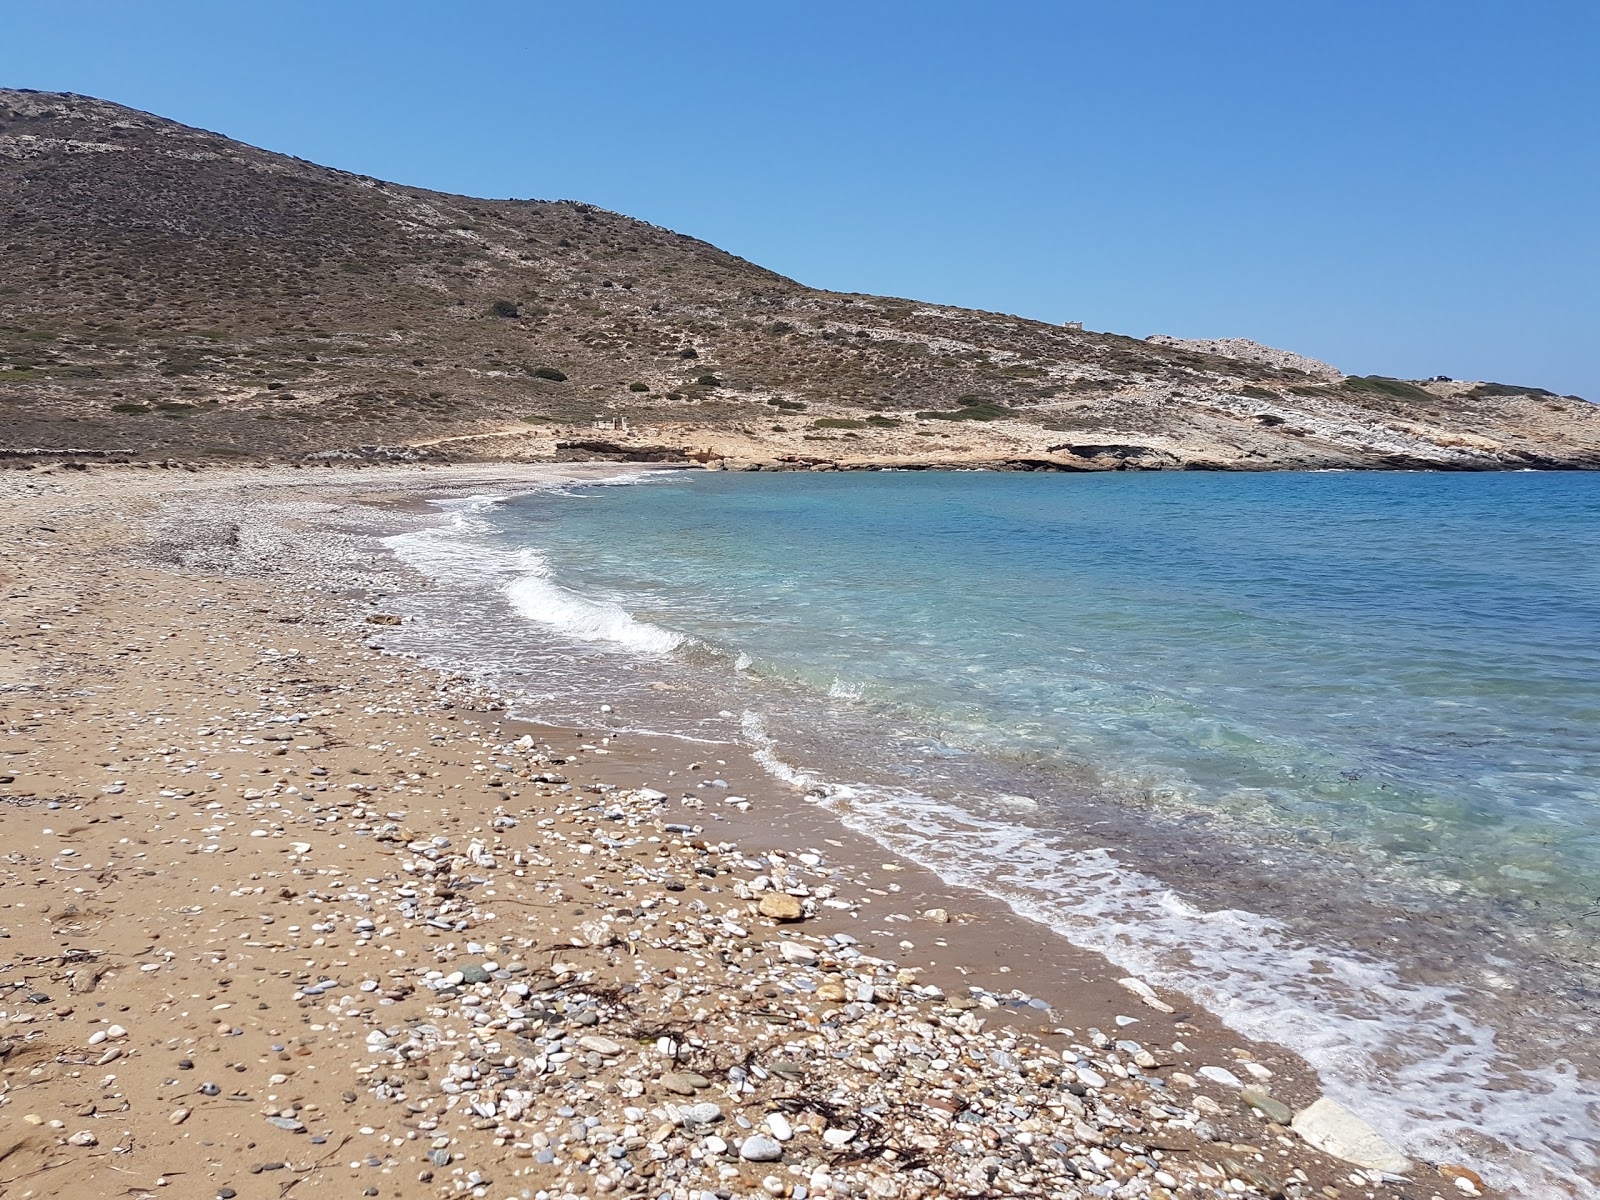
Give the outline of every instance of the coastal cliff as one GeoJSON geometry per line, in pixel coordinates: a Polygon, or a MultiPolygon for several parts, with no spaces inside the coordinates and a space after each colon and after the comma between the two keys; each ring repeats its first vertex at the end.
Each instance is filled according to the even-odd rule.
{"type": "Polygon", "coordinates": [[[1028,470],[1538,469],[1600,467],[1600,407],[1528,385],[1367,377],[1243,340],[1138,339],[1000,314],[810,288],[687,236],[574,201],[488,200],[445,195],[325,168],[97,99],[0,89],[0,217],[7,233],[0,291],[0,461],[36,455],[223,461],[374,459],[609,459],[695,462],[736,469],[991,467],[1028,470]]]}

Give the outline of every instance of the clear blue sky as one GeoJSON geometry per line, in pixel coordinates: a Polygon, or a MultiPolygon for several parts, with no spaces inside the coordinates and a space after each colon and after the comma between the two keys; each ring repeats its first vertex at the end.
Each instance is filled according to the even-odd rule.
{"type": "Polygon", "coordinates": [[[1494,379],[1600,396],[1600,0],[1126,0],[1038,3],[865,0],[498,3],[47,0],[0,11],[0,83],[93,94],[329,165],[414,185],[487,196],[577,198],[696,235],[814,286],[921,298],[1142,335],[1246,336],[1327,359],[1351,372],[1494,379]]]}

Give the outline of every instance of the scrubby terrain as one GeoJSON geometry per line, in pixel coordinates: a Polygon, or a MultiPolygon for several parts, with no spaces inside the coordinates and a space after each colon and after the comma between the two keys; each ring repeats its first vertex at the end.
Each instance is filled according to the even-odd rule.
{"type": "Polygon", "coordinates": [[[574,201],[480,200],[409,188],[317,166],[106,102],[73,95],[0,90],[0,407],[0,449],[218,461],[342,457],[688,458],[731,467],[992,465],[1036,469],[1394,467],[1465,469],[1600,466],[1600,408],[1530,386],[1356,377],[1244,341],[1143,340],[913,301],[815,290],[686,236],[574,201]]]}

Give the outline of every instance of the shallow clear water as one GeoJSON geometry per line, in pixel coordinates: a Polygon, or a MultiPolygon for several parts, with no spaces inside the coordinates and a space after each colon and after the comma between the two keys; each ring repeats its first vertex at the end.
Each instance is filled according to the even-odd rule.
{"type": "Polygon", "coordinates": [[[469,659],[547,720],[591,718],[598,694],[636,725],[756,743],[774,770],[811,785],[849,822],[1165,984],[1184,988],[1248,1032],[1293,1044],[1416,1149],[1458,1155],[1476,1139],[1533,1155],[1516,1169],[1529,1187],[1548,1169],[1587,1175],[1596,1166],[1594,1082],[1571,1065],[1562,1022],[1593,1016],[1552,1001],[1551,1030],[1512,1052],[1494,1014],[1496,991],[1547,992],[1514,953],[1535,938],[1579,966],[1592,949],[1600,869],[1600,476],[1361,474],[735,474],[653,473],[638,486],[589,487],[462,508],[449,532],[398,538],[396,548],[439,580],[407,635],[421,652],[469,659]],[[1312,866],[1278,851],[1309,853],[1353,887],[1404,886],[1407,914],[1450,929],[1457,897],[1495,927],[1480,961],[1423,969],[1431,934],[1418,929],[1378,956],[1334,920],[1320,942],[1287,917],[1312,866]],[[1172,856],[1173,835],[1194,824],[1264,860],[1232,897],[1172,856]],[[1151,849],[1085,837],[1086,796],[1149,823],[1151,849]],[[1281,913],[1247,899],[1269,884],[1281,913]]]}

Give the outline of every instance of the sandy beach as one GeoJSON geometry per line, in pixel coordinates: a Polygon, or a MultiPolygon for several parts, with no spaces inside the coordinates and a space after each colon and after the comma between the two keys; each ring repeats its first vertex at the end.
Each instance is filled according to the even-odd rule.
{"type": "Polygon", "coordinates": [[[1407,1163],[1337,1112],[1303,1062],[1240,1037],[1178,994],[1160,994],[984,897],[959,890],[846,830],[746,755],[607,729],[598,694],[594,728],[561,729],[515,722],[482,686],[383,650],[391,597],[417,585],[376,541],[428,498],[583,481],[617,467],[291,469],[43,468],[0,473],[5,606],[0,611],[0,832],[0,1196],[547,1197],[612,1193],[645,1197],[1222,1196],[1431,1197],[1494,1194],[1467,1165],[1407,1163]]]}

